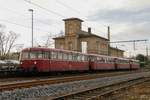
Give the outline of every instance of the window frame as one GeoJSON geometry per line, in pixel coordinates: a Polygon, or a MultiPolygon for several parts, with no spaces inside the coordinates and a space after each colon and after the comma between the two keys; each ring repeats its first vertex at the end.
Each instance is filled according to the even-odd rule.
{"type": "Polygon", "coordinates": [[[57,59],[59,60],[63,60],[63,52],[57,52],[57,59]]]}
{"type": "Polygon", "coordinates": [[[55,51],[51,51],[50,53],[50,57],[53,61],[54,60],[58,59],[58,53],[55,51]],[[54,57],[54,55],[55,55],[55,56],[54,57]]]}

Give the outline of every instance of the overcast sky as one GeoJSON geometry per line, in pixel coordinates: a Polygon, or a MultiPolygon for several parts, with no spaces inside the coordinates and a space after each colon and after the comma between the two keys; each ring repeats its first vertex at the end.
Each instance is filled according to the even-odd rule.
{"type": "MultiPolygon", "coordinates": [[[[46,41],[46,37],[49,33],[54,34],[59,34],[61,30],[64,31],[64,24],[62,20],[62,19],[72,17],[76,17],[80,18],[84,20],[83,25],[83,29],[87,31],[87,27],[92,27],[92,32],[98,35],[105,37],[107,37],[107,26],[109,25],[111,28],[111,41],[126,40],[146,39],[150,39],[150,0],[0,0],[0,24],[2,24],[6,26],[6,27],[5,31],[13,31],[19,34],[20,35],[17,41],[17,44],[24,44],[24,47],[28,47],[31,46],[31,12],[28,11],[29,7],[30,8],[34,9],[34,40],[35,44],[37,44],[41,45],[46,41]],[[35,4],[39,5],[47,9],[44,10],[25,1],[30,1],[35,4]]],[[[141,53],[145,54],[145,42],[138,42],[140,43],[136,43],[136,51],[133,51],[133,43],[128,43],[118,44],[118,46],[117,47],[127,51],[128,55],[133,54],[133,52],[141,53]]],[[[150,48],[149,42],[147,43],[149,47],[150,48]]],[[[112,45],[116,47],[116,44],[112,45]]]]}

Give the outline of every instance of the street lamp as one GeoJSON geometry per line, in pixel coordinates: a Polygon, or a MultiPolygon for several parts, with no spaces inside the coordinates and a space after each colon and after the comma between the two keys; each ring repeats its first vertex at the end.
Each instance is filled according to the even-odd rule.
{"type": "Polygon", "coordinates": [[[31,29],[32,35],[32,43],[31,41],[32,45],[33,48],[33,9],[31,9],[27,10],[31,12],[32,19],[31,17],[32,20],[31,25],[32,23],[31,27],[32,31],[31,29]]]}
{"type": "Polygon", "coordinates": [[[110,43],[110,27],[108,25],[108,56],[111,56],[110,43]]]}

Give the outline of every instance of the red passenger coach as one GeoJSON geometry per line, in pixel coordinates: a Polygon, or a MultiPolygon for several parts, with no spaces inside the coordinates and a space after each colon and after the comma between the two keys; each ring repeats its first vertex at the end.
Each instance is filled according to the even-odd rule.
{"type": "Polygon", "coordinates": [[[130,60],[129,59],[121,58],[116,58],[117,69],[122,70],[129,69],[127,70],[131,69],[130,64],[130,60]]]}
{"type": "Polygon", "coordinates": [[[22,49],[21,57],[21,61],[20,59],[21,64],[22,65],[20,65],[23,70],[28,72],[29,71],[46,72],[63,71],[84,71],[89,70],[89,68],[88,55],[76,52],[64,50],[57,49],[41,48],[27,48],[23,50],[22,49]]]}
{"type": "Polygon", "coordinates": [[[45,71],[43,72],[48,72],[50,68],[49,69],[50,64],[49,57],[49,49],[37,48],[25,48],[27,49],[23,49],[21,53],[20,66],[24,71],[28,72],[37,71],[41,72],[45,71]]]}
{"type": "Polygon", "coordinates": [[[97,55],[92,54],[91,56],[90,54],[90,64],[91,70],[115,70],[115,59],[112,57],[107,56],[97,55]]]}
{"type": "Polygon", "coordinates": [[[139,62],[135,60],[130,60],[128,59],[115,57],[98,55],[99,54],[85,54],[78,52],[71,51],[58,49],[43,48],[39,48],[38,47],[34,48],[27,48],[22,50],[21,54],[20,63],[20,67],[26,72],[34,72],[32,71],[39,72],[56,72],[75,71],[85,71],[94,70],[92,71],[99,70],[124,70],[135,69],[139,69],[139,62]]]}
{"type": "Polygon", "coordinates": [[[130,65],[131,63],[131,69],[135,69],[136,70],[140,68],[139,61],[137,60],[131,60],[130,65]]]}

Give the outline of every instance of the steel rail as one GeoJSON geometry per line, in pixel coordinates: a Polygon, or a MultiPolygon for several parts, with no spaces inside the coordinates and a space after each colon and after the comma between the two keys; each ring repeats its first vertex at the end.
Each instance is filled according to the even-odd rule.
{"type": "Polygon", "coordinates": [[[107,99],[107,95],[108,96],[112,93],[119,90],[128,88],[134,85],[135,85],[148,81],[150,81],[150,78],[142,77],[140,78],[127,81],[123,81],[119,83],[114,84],[102,87],[97,87],[90,89],[91,88],[83,90],[73,93],[64,95],[65,96],[56,97],[52,99],[54,100],[61,100],[59,99],[68,100],[99,100],[103,99],[104,95],[107,99]]]}
{"type": "Polygon", "coordinates": [[[56,84],[60,83],[69,82],[75,81],[86,80],[94,79],[104,77],[108,77],[127,74],[139,73],[137,72],[119,72],[115,73],[115,72],[113,73],[109,73],[105,74],[107,73],[102,74],[98,74],[90,75],[91,74],[87,75],[77,76],[68,77],[54,78],[45,79],[33,80],[25,82],[21,82],[6,84],[1,84],[0,87],[0,91],[11,90],[21,88],[25,88],[34,87],[40,85],[45,85],[49,84],[48,85],[52,84],[56,84]]]}

